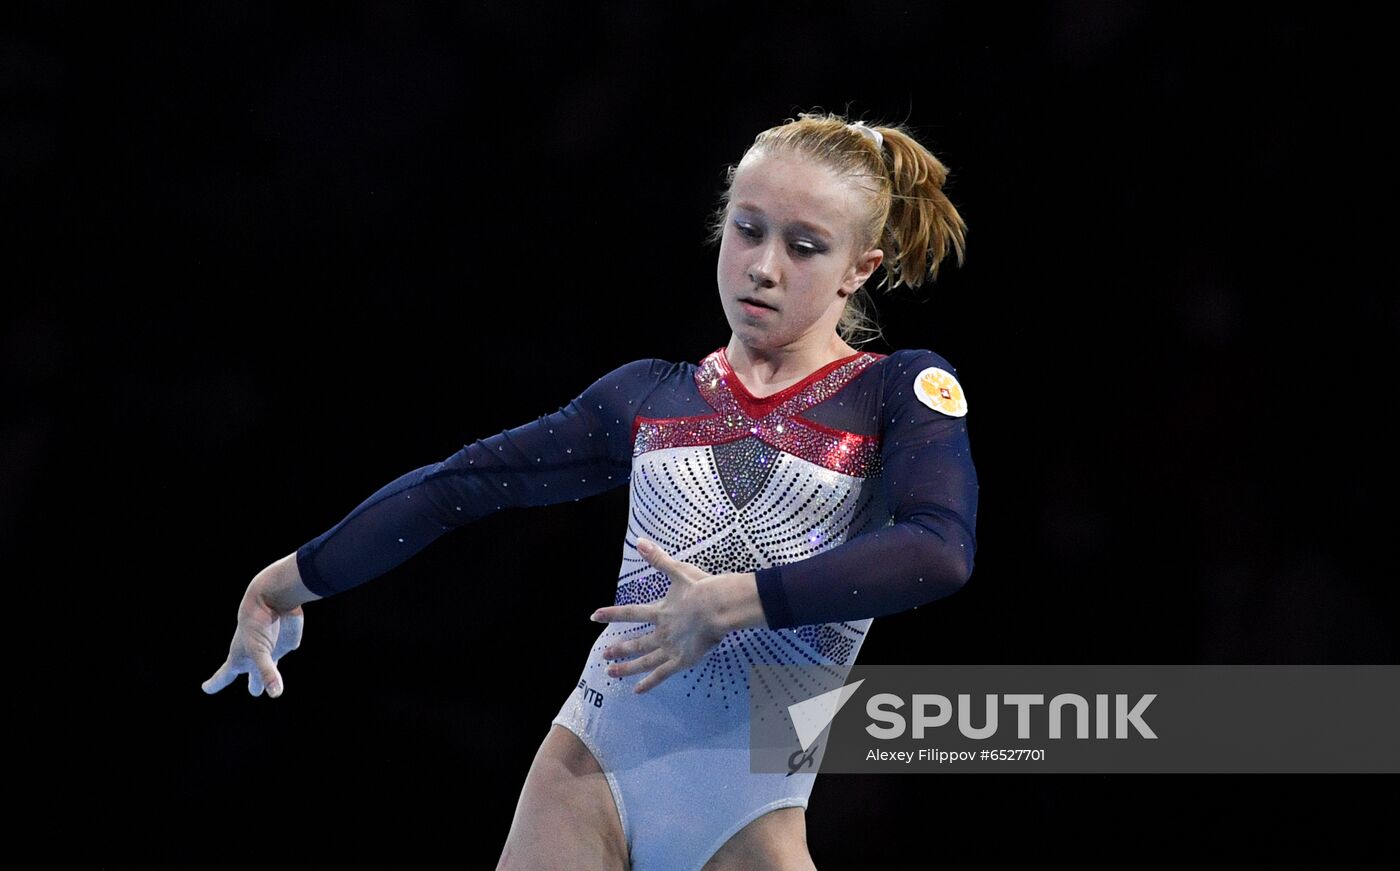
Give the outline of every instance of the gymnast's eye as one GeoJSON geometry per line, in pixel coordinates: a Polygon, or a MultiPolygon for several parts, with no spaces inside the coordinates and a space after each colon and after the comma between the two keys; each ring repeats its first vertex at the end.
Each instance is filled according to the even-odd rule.
{"type": "MultiPolygon", "coordinates": [[[[791,247],[798,256],[804,259],[823,253],[825,249],[806,240],[800,240],[793,243],[791,247]]],[[[761,237],[761,232],[752,225],[744,222],[735,221],[734,225],[737,231],[746,238],[756,239],[761,237]]]]}

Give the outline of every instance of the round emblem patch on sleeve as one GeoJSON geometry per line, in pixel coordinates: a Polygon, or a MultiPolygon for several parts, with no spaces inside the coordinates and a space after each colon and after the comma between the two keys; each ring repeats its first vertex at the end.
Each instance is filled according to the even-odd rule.
{"type": "Polygon", "coordinates": [[[959,417],[967,415],[968,407],[964,393],[959,382],[953,374],[939,367],[927,367],[915,376],[914,391],[919,400],[931,408],[949,416],[959,417]]]}

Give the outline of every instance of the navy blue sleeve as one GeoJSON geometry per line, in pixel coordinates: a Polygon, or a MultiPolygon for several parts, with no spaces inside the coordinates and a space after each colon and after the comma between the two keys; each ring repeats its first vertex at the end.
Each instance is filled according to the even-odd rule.
{"type": "Polygon", "coordinates": [[[661,360],[637,360],[603,376],[557,412],[467,445],[445,460],[410,471],[379,489],[333,527],[297,549],[295,558],[303,584],[318,596],[325,597],[371,580],[398,566],[449,530],[509,507],[539,506],[580,499],[625,484],[631,471],[631,428],[634,416],[669,365],[661,360]]]}
{"type": "Polygon", "coordinates": [[[927,350],[895,352],[886,362],[882,415],[882,466],[892,523],[799,561],[756,571],[758,591],[770,629],[862,619],[900,612],[947,596],[964,585],[973,570],[978,485],[968,440],[965,402],[951,414],[931,407],[916,395],[915,380],[930,366],[955,374],[949,362],[927,350]]]}

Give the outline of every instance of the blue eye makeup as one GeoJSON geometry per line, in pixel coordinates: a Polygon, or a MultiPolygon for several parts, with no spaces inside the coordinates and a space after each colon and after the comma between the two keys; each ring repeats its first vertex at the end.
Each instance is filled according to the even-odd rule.
{"type": "MultiPolygon", "coordinates": [[[[807,240],[797,240],[791,244],[793,251],[802,257],[809,257],[825,252],[825,247],[813,243],[807,240]]],[[[761,231],[748,222],[735,219],[733,223],[737,231],[743,236],[750,239],[756,239],[761,237],[761,231]]]]}

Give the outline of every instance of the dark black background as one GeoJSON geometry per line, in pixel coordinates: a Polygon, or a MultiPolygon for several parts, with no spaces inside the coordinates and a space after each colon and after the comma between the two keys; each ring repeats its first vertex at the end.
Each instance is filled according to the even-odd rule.
{"type": "MultiPolygon", "coordinates": [[[[388,480],[563,405],[602,373],[641,356],[696,361],[728,340],[703,227],[724,173],[759,131],[812,108],[907,125],[952,169],[947,191],[969,224],[967,259],[920,299],[879,299],[887,340],[870,348],[931,347],[959,368],[981,488],[976,573],[962,593],[933,607],[877,620],[861,663],[1395,663],[1392,515],[1382,473],[1400,308],[1378,255],[1394,236],[1392,145],[1373,129],[1394,96],[1374,22],[1272,8],[1224,19],[1219,7],[1107,2],[1012,4],[447,4],[346,3],[311,11],[286,4],[206,2],[147,8],[50,3],[7,7],[0,45],[0,160],[7,257],[0,521],[12,606],[32,633],[11,668],[17,763],[36,775],[27,808],[66,833],[55,847],[93,850],[108,863],[167,853],[280,861],[383,850],[492,868],[529,763],[599,631],[587,615],[611,599],[626,489],[585,502],[500,514],[455,532],[381,579],[309,607],[304,647],[283,661],[284,698],[250,700],[241,681],[212,698],[199,689],[225,656],[240,593],[257,570],[324,530],[388,480]]],[[[1352,843],[1378,813],[1360,791],[1374,779],[1333,777],[830,775],[818,780],[807,816],[812,855],[824,870],[867,860],[1034,857],[1126,840],[1134,851],[1238,852],[1352,843]]]]}

